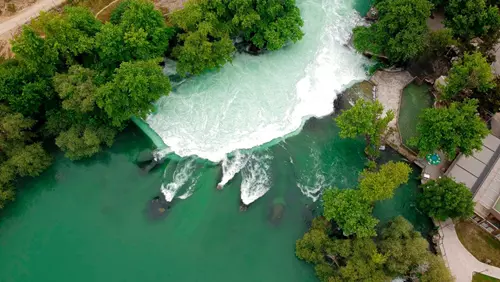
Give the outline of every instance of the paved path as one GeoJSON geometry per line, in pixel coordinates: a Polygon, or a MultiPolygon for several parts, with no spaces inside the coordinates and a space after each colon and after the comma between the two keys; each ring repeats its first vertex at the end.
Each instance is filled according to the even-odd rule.
{"type": "Polygon", "coordinates": [[[457,282],[470,282],[472,279],[473,272],[479,272],[500,279],[500,268],[488,265],[479,261],[471,254],[468,251],[461,243],[458,237],[452,220],[449,219],[445,222],[440,222],[440,233],[443,238],[443,242],[440,246],[444,257],[452,273],[455,277],[457,282]]]}
{"type": "Polygon", "coordinates": [[[11,34],[20,26],[28,22],[33,18],[37,17],[41,11],[46,11],[65,2],[65,0],[39,0],[38,2],[21,11],[21,12],[17,14],[13,17],[1,23],[0,24],[0,35],[4,36],[9,33],[11,34]]]}

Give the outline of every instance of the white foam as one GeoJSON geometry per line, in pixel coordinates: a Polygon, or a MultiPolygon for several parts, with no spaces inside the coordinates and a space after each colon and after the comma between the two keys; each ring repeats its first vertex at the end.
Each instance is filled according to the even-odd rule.
{"type": "Polygon", "coordinates": [[[361,20],[353,9],[351,1],[339,0],[310,0],[297,1],[305,22],[303,40],[278,51],[256,56],[241,54],[235,57],[233,63],[225,66],[219,71],[195,77],[187,81],[168,97],[164,97],[157,102],[158,113],[149,117],[147,121],[173,151],[179,156],[190,156],[194,155],[216,162],[223,160],[227,154],[242,149],[247,149],[255,147],[298,130],[306,119],[312,116],[319,117],[330,114],[333,110],[333,101],[343,89],[354,82],[365,78],[363,66],[366,62],[363,57],[344,46],[349,40],[352,28],[361,20]]]}
{"type": "Polygon", "coordinates": [[[252,154],[247,162],[245,166],[242,170],[242,181],[240,189],[241,193],[241,199],[244,204],[248,205],[264,195],[270,188],[271,184],[270,171],[270,165],[272,158],[272,156],[268,154],[260,154],[258,155],[252,154]]]}
{"type": "Polygon", "coordinates": [[[237,173],[241,171],[241,170],[246,164],[250,158],[251,154],[245,154],[237,150],[231,158],[225,157],[222,162],[222,169],[223,173],[221,181],[217,185],[219,189],[223,188],[237,173]]]}
{"type": "MultiPolygon", "coordinates": [[[[189,184],[194,187],[196,179],[192,176],[196,168],[195,163],[195,158],[190,158],[181,161],[177,165],[174,172],[172,177],[172,181],[166,184],[162,184],[161,191],[165,197],[166,201],[171,202],[175,196],[178,191],[190,180],[189,184]]],[[[191,195],[181,195],[186,198],[191,195]]],[[[189,189],[186,191],[189,192],[189,189]]],[[[192,190],[190,193],[192,194],[192,190]]]]}
{"type": "Polygon", "coordinates": [[[298,180],[297,185],[301,191],[304,195],[310,198],[314,201],[317,201],[322,194],[323,189],[330,187],[331,183],[328,182],[324,172],[322,171],[320,166],[322,162],[321,163],[320,157],[317,152],[311,147],[310,151],[310,155],[312,158],[312,167],[305,167],[309,172],[299,173],[300,177],[298,180]],[[313,174],[310,172],[314,172],[313,174]]]}

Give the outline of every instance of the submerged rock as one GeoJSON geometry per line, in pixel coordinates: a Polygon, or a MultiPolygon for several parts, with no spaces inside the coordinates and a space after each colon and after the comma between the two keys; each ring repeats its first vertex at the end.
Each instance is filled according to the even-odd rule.
{"type": "Polygon", "coordinates": [[[244,204],[242,200],[240,200],[240,209],[239,207],[240,212],[246,211],[248,209],[249,205],[244,204]]]}
{"type": "Polygon", "coordinates": [[[273,224],[278,225],[283,217],[285,209],[285,203],[283,199],[282,198],[278,198],[273,201],[273,205],[271,207],[269,215],[269,221],[273,224]]]}
{"type": "Polygon", "coordinates": [[[145,150],[140,152],[136,159],[136,162],[139,163],[149,162],[153,160],[154,159],[154,155],[152,150],[147,149],[145,150]]]}
{"type": "Polygon", "coordinates": [[[166,199],[162,196],[156,196],[150,202],[149,201],[147,215],[148,213],[148,218],[155,220],[159,219],[167,215],[167,211],[171,208],[172,204],[172,203],[165,200],[166,199]]]}

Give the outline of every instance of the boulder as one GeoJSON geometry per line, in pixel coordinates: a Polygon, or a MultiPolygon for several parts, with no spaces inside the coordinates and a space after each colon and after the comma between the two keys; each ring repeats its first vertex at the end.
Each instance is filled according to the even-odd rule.
{"type": "Polygon", "coordinates": [[[379,15],[378,11],[373,5],[367,13],[365,17],[367,20],[374,21],[378,19],[379,15]]]}
{"type": "Polygon", "coordinates": [[[447,83],[446,82],[446,76],[440,76],[439,78],[435,80],[434,85],[434,89],[440,93],[442,91],[443,87],[445,87],[447,83]]]}

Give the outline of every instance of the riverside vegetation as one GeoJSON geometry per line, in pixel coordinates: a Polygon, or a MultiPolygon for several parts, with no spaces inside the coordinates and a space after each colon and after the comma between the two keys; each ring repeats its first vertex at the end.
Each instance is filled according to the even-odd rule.
{"type": "Polygon", "coordinates": [[[294,1],[267,0],[263,1],[250,0],[226,1],[193,0],[186,4],[186,8],[172,14],[167,21],[151,2],[143,0],[128,0],[120,3],[112,13],[109,22],[102,23],[95,18],[88,8],[65,6],[63,13],[53,12],[43,13],[29,25],[24,26],[21,34],[13,40],[12,47],[15,58],[2,61],[0,65],[0,126],[1,130],[0,197],[0,208],[14,198],[14,183],[18,177],[37,176],[51,164],[51,156],[44,148],[54,142],[70,159],[76,160],[89,157],[112,145],[116,134],[125,127],[132,116],[145,117],[153,108],[152,103],[171,91],[169,78],[163,75],[161,65],[162,57],[167,55],[178,61],[178,73],[184,76],[198,74],[208,69],[216,69],[230,61],[235,48],[233,42],[237,37],[255,49],[277,50],[289,43],[300,40],[303,35],[301,28],[303,22],[294,1]]]}

